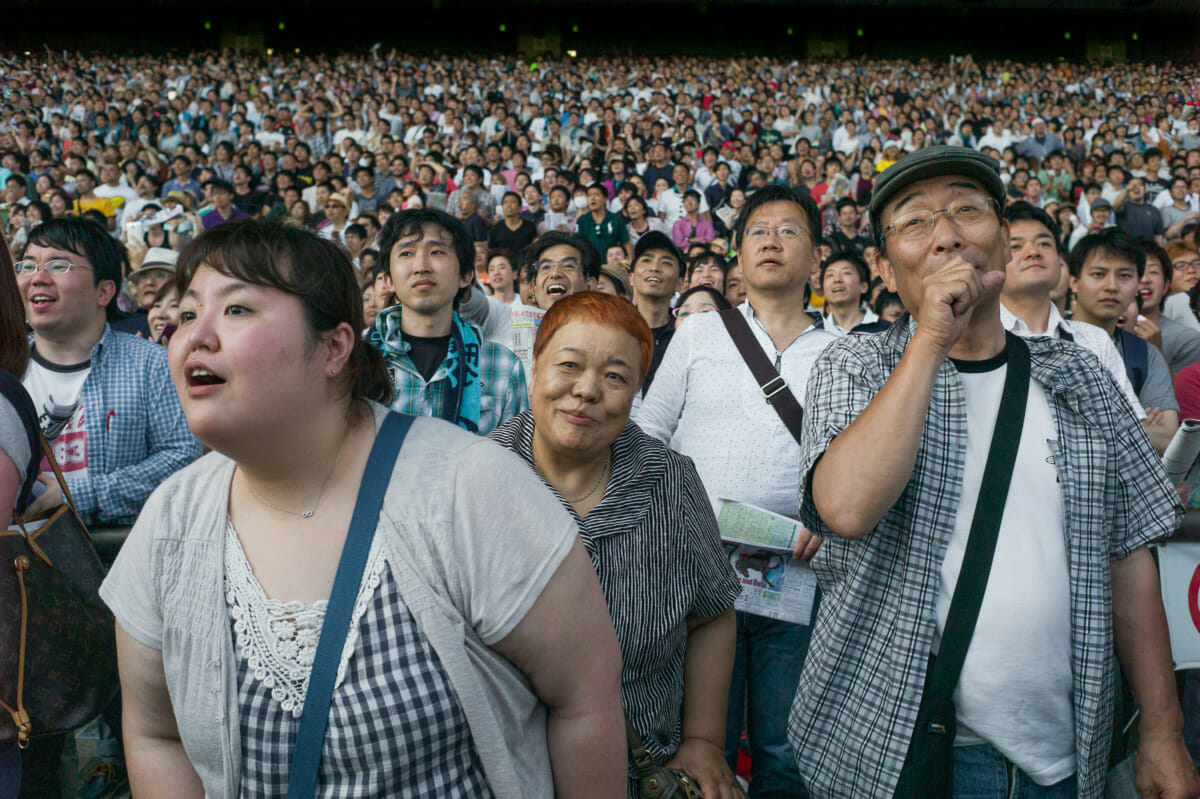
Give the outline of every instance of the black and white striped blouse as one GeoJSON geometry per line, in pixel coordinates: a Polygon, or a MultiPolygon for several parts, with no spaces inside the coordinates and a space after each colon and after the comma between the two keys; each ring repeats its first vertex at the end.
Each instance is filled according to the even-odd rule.
{"type": "MultiPolygon", "coordinates": [[[[613,619],[623,659],[622,698],[627,716],[643,737],[648,750],[660,764],[671,758],[680,744],[687,617],[711,617],[729,608],[741,589],[721,544],[714,514],[692,460],[670,450],[630,422],[612,445],[611,475],[602,501],[579,523],[581,537],[596,570],[613,619]]],[[[528,409],[488,435],[521,456],[533,467],[532,440],[535,420],[528,409]]],[[[565,507],[574,512],[569,503],[555,492],[565,507]]]]}

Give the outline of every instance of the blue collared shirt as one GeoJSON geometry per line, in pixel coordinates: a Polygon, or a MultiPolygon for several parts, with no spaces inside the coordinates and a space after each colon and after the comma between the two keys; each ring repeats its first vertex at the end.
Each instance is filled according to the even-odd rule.
{"type": "Polygon", "coordinates": [[[91,369],[81,389],[88,440],[88,476],[76,479],[66,474],[67,486],[85,524],[132,525],[151,492],[165,479],[202,455],[201,444],[190,432],[168,370],[166,349],[136,336],[115,332],[107,324],[103,336],[90,352],[91,369]]]}

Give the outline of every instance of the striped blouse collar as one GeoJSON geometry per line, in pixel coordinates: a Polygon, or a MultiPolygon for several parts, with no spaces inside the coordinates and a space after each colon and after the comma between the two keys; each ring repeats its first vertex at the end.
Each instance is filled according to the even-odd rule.
{"type": "MultiPolygon", "coordinates": [[[[580,523],[581,532],[587,539],[617,534],[637,528],[653,509],[653,503],[663,501],[655,498],[659,483],[665,479],[667,472],[666,449],[644,433],[630,420],[613,444],[609,483],[602,502],[583,519],[579,519],[572,506],[547,482],[547,486],[580,523]]],[[[518,454],[536,471],[532,450],[532,439],[535,426],[531,410],[526,410],[495,430],[489,437],[518,454]]]]}

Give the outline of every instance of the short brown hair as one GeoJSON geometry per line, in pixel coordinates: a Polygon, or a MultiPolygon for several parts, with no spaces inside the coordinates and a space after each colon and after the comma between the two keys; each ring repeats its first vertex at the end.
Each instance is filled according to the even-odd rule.
{"type": "Polygon", "coordinates": [[[392,395],[392,386],[381,353],[361,339],[364,326],[362,295],[353,266],[346,251],[310,232],[274,221],[264,222],[253,219],[219,226],[195,239],[181,251],[176,268],[176,287],[182,297],[200,266],[207,266],[223,274],[249,283],[278,289],[300,298],[309,327],[314,334],[333,330],[343,323],[349,324],[355,334],[355,343],[345,369],[351,400],[370,399],[388,404],[392,395]]]}

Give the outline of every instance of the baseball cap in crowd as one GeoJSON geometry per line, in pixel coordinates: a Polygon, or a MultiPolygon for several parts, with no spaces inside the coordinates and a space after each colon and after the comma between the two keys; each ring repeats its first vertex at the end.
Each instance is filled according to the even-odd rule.
{"type": "Polygon", "coordinates": [[[175,273],[179,254],[177,251],[162,247],[152,247],[148,251],[142,265],[129,274],[130,279],[138,274],[153,270],[163,270],[175,273]]]}
{"type": "Polygon", "coordinates": [[[169,201],[173,201],[183,206],[188,211],[194,210],[195,206],[195,200],[189,193],[182,191],[176,190],[168,193],[165,199],[169,201]]]}
{"type": "Polygon", "coordinates": [[[1111,202],[1101,196],[1095,200],[1090,206],[1090,210],[1093,211],[1101,209],[1106,209],[1111,210],[1112,208],[1111,202]]]}
{"type": "Polygon", "coordinates": [[[639,238],[634,249],[634,264],[646,252],[653,250],[661,250],[673,256],[682,271],[685,265],[685,261],[681,253],[672,240],[670,236],[660,231],[650,231],[639,238]]]}
{"type": "Polygon", "coordinates": [[[603,264],[600,268],[601,274],[607,277],[623,293],[620,295],[627,298],[632,296],[632,291],[628,272],[623,264],[603,264]]]}
{"type": "Polygon", "coordinates": [[[947,145],[932,145],[907,155],[883,171],[877,179],[870,198],[869,215],[878,246],[883,228],[880,218],[884,206],[904,188],[919,180],[950,175],[961,175],[978,181],[997,203],[1001,211],[1005,206],[1005,187],[1000,177],[998,161],[967,147],[947,145]]]}

